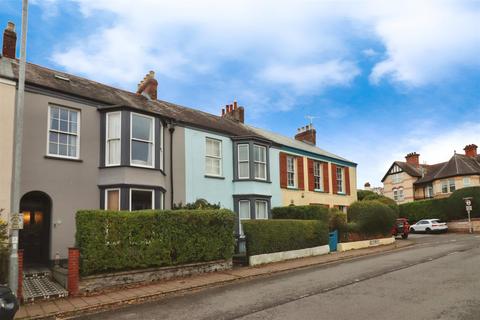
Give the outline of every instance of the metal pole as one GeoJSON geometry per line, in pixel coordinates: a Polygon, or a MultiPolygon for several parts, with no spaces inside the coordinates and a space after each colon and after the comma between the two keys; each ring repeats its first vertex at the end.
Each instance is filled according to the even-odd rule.
{"type": "Polygon", "coordinates": [[[473,233],[472,223],[471,221],[471,217],[470,210],[467,210],[468,215],[469,227],[469,233],[473,233]]]}
{"type": "MultiPolygon", "coordinates": [[[[26,46],[28,11],[28,0],[22,0],[22,19],[21,36],[20,59],[18,81],[18,86],[16,103],[15,116],[14,143],[14,153],[12,178],[12,192],[11,213],[19,213],[20,190],[22,154],[23,134],[23,121],[24,99],[25,78],[26,60],[26,46]]],[[[18,230],[12,230],[10,238],[11,247],[11,251],[9,269],[9,285],[14,294],[16,295],[18,291],[18,230]]]]}

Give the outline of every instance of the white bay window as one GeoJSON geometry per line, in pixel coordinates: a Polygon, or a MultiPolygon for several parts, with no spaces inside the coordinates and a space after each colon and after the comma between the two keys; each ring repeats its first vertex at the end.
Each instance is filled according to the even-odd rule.
{"type": "Polygon", "coordinates": [[[250,176],[249,169],[250,171],[249,162],[249,144],[239,144],[238,147],[238,175],[239,179],[248,179],[250,176]]]}
{"type": "Polygon", "coordinates": [[[120,158],[121,160],[121,112],[115,112],[106,114],[106,155],[105,157],[107,166],[114,165],[120,165],[121,163],[120,158]]]}
{"type": "Polygon", "coordinates": [[[248,200],[240,200],[238,204],[239,204],[239,234],[243,236],[244,234],[243,235],[242,221],[245,220],[249,220],[250,218],[250,201],[248,200]]]}
{"type": "Polygon", "coordinates": [[[257,179],[266,180],[266,169],[267,165],[266,154],[266,147],[257,145],[254,145],[253,149],[254,151],[254,170],[255,178],[257,179]]]}
{"type": "Polygon", "coordinates": [[[130,160],[132,165],[148,167],[153,167],[154,165],[154,118],[149,116],[133,113],[131,115],[131,158],[130,160]]]}

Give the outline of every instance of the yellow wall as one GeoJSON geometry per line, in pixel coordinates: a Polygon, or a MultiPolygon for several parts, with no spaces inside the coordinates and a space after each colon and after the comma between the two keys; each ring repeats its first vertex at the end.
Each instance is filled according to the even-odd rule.
{"type": "MultiPolygon", "coordinates": [[[[297,205],[324,204],[330,207],[339,206],[348,206],[353,202],[357,200],[357,188],[356,167],[349,167],[350,187],[350,195],[343,195],[333,194],[332,191],[331,163],[328,163],[329,181],[329,193],[310,191],[308,191],[308,157],[303,157],[304,173],[304,184],[305,190],[287,189],[282,188],[282,202],[284,206],[292,204],[297,205]]],[[[298,153],[293,155],[299,157],[298,153]]]]}
{"type": "Polygon", "coordinates": [[[0,130],[0,192],[0,218],[6,222],[8,219],[8,213],[10,212],[11,192],[12,162],[13,160],[13,138],[14,122],[15,96],[16,92],[15,83],[11,81],[3,79],[0,79],[0,117],[1,121],[0,130]]]}
{"type": "MultiPolygon", "coordinates": [[[[454,177],[456,190],[466,187],[463,182],[463,178],[465,177],[469,177],[470,179],[470,185],[468,186],[479,186],[480,184],[480,176],[478,175],[473,175],[469,176],[466,176],[454,177]]],[[[442,179],[433,181],[433,185],[434,197],[436,198],[440,198],[449,196],[451,194],[450,192],[446,193],[442,193],[442,181],[445,180],[451,179],[453,178],[449,178],[445,179],[442,179]]],[[[450,191],[449,188],[448,191],[450,191]]]]}
{"type": "Polygon", "coordinates": [[[388,175],[384,181],[384,196],[394,199],[393,193],[393,189],[396,188],[403,187],[403,193],[404,197],[403,201],[396,201],[400,204],[409,202],[414,201],[414,188],[413,183],[419,178],[413,177],[404,172],[398,173],[400,176],[400,183],[393,183],[392,175],[388,175]]]}

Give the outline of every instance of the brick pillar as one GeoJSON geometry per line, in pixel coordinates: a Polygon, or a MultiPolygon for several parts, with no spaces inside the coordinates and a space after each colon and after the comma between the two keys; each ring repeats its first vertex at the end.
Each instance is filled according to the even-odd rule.
{"type": "Polygon", "coordinates": [[[78,248],[69,248],[68,251],[68,288],[69,295],[74,296],[78,294],[79,286],[79,260],[80,254],[78,248]]]}
{"type": "Polygon", "coordinates": [[[18,252],[18,280],[17,297],[19,301],[21,301],[23,297],[23,265],[24,265],[23,261],[24,251],[23,249],[19,249],[18,252]]]}

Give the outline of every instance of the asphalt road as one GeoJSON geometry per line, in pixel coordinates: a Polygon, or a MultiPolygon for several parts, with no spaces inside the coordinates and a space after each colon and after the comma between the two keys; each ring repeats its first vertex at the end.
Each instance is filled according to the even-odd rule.
{"type": "Polygon", "coordinates": [[[141,319],[283,319],[366,319],[370,320],[399,319],[469,319],[476,320],[480,319],[480,236],[453,234],[441,235],[411,235],[417,244],[413,246],[390,252],[327,265],[298,270],[267,277],[244,281],[167,298],[157,301],[81,318],[82,319],[122,320],[141,319]]]}

